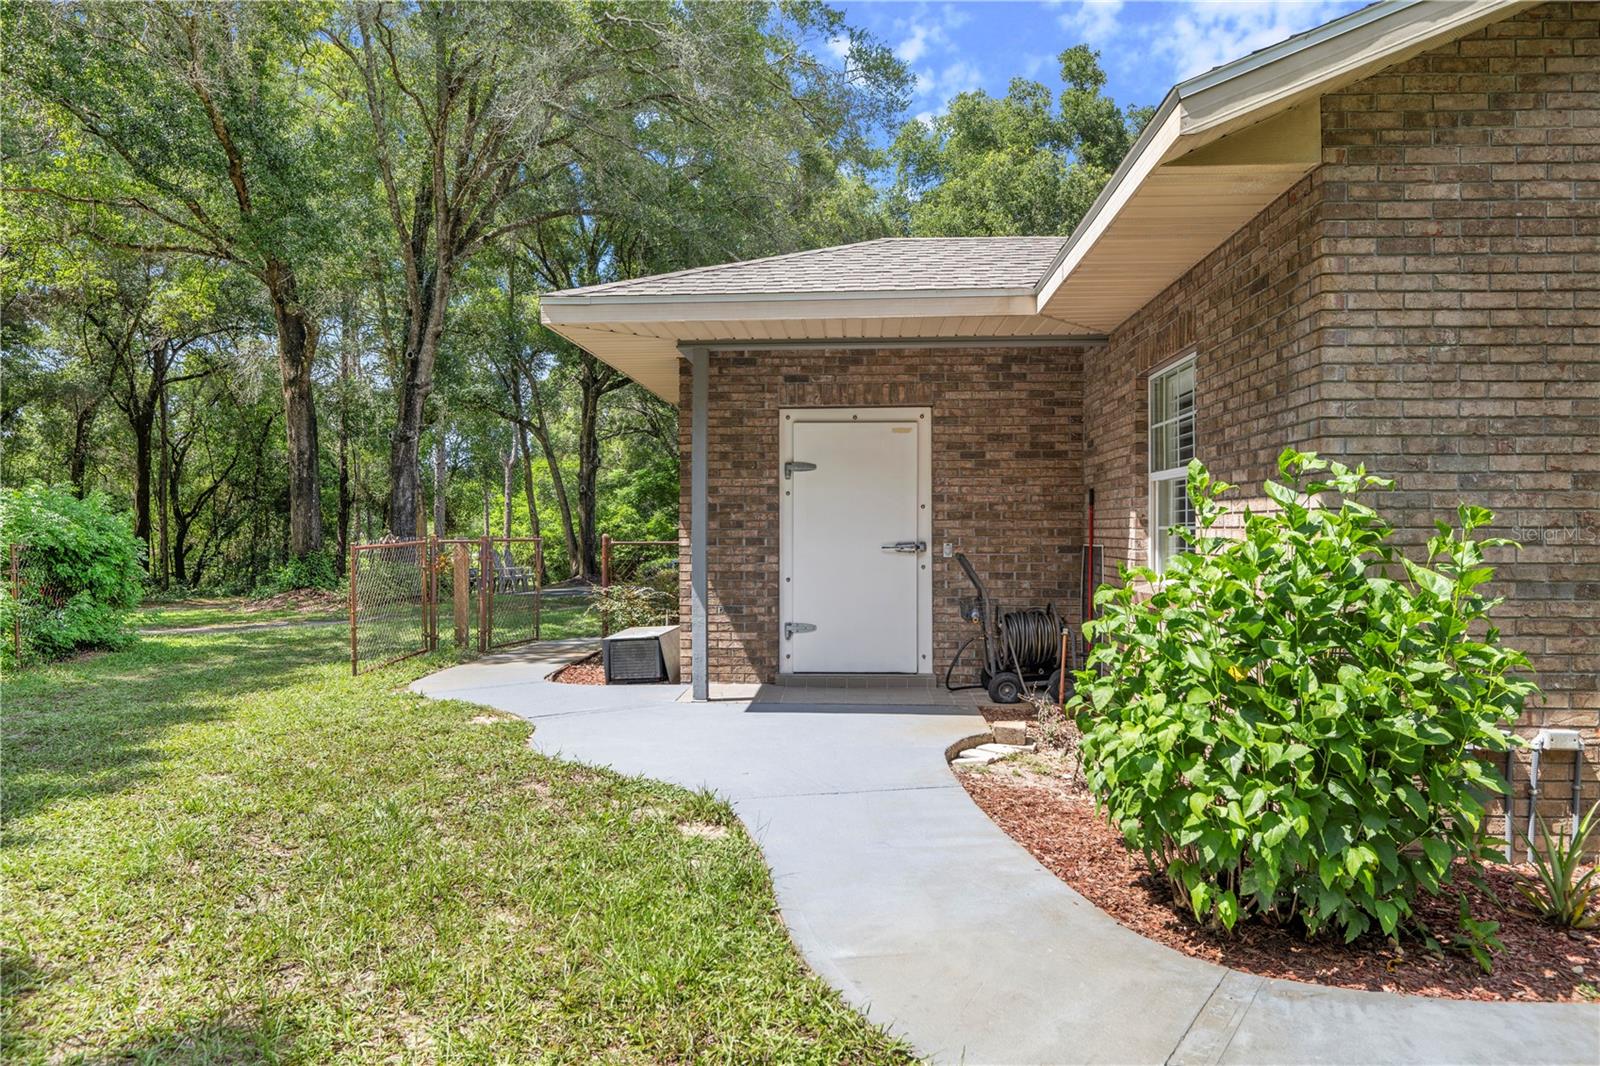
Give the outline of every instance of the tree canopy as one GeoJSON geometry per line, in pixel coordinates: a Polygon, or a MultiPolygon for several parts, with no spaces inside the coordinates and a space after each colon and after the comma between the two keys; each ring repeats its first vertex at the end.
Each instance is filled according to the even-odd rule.
{"type": "Polygon", "coordinates": [[[953,98],[947,112],[928,121],[912,120],[903,126],[890,149],[894,170],[892,206],[912,236],[1038,235],[1071,233],[1154,111],[1148,107],[1121,107],[1103,93],[1106,80],[1095,51],[1078,44],[1058,56],[1063,89],[1056,95],[1040,82],[1016,78],[1003,98],[976,90],[953,98]]]}
{"type": "Polygon", "coordinates": [[[55,483],[125,508],[155,585],[234,590],[277,586],[342,565],[351,543],[388,534],[506,532],[544,536],[551,579],[595,577],[600,536],[674,538],[678,519],[676,410],[537,324],[541,292],[893,234],[1055,233],[1068,231],[1116,165],[1148,113],[1109,101],[1094,53],[1080,46],[1061,53],[1063,92],[1019,79],[1003,99],[964,93],[935,121],[901,126],[911,75],[888,47],[817,0],[734,3],[596,0],[395,3],[349,0],[208,3],[0,0],[5,37],[0,232],[0,480],[55,483]]]}

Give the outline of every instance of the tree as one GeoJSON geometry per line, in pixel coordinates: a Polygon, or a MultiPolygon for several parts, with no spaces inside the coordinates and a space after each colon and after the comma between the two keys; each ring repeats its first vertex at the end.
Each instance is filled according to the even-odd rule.
{"type": "Polygon", "coordinates": [[[781,122],[792,129],[817,122],[833,133],[853,124],[867,97],[850,90],[862,78],[893,84],[898,65],[863,38],[853,49],[858,64],[845,73],[832,73],[779,30],[783,26],[842,28],[842,16],[817,4],[789,4],[775,14],[760,6],[728,4],[683,5],[662,0],[619,7],[605,3],[522,4],[433,2],[417,5],[359,4],[324,37],[344,57],[368,123],[366,133],[405,286],[404,344],[389,465],[391,532],[409,532],[416,511],[419,443],[454,284],[463,265],[498,240],[555,218],[574,217],[589,206],[573,200],[566,176],[573,167],[605,166],[679,169],[680,160],[647,154],[661,142],[651,127],[697,126],[726,132],[750,126],[764,104],[776,105],[781,122]]]}
{"type": "Polygon", "coordinates": [[[3,7],[8,39],[4,70],[23,97],[15,106],[29,121],[34,143],[7,162],[7,190],[72,211],[80,230],[106,246],[143,254],[190,256],[239,269],[263,286],[275,326],[288,462],[291,553],[299,557],[322,548],[318,437],[312,378],[319,323],[306,286],[327,246],[337,185],[329,176],[334,147],[326,134],[323,109],[305,104],[307,41],[320,16],[315,8],[298,4],[214,3],[195,8],[160,2],[134,4],[68,2],[46,5],[11,3],[3,7]]]}
{"type": "Polygon", "coordinates": [[[1096,53],[1082,44],[1059,53],[1060,73],[1066,86],[1055,100],[1048,88],[1037,82],[1014,78],[1005,97],[995,98],[981,91],[962,93],[952,100],[946,113],[927,123],[915,120],[904,125],[890,150],[896,176],[889,200],[912,233],[922,236],[1017,235],[1069,234],[1088,209],[1153,112],[1148,106],[1122,109],[1103,93],[1105,78],[1096,53]]]}

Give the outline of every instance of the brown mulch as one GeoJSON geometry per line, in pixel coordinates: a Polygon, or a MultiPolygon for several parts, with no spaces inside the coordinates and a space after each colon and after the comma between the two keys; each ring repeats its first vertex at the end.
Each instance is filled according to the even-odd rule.
{"type": "MultiPolygon", "coordinates": [[[[1049,870],[1126,927],[1189,955],[1258,975],[1341,987],[1470,1000],[1586,1001],[1600,998],[1600,931],[1569,932],[1469,890],[1475,915],[1501,922],[1499,935],[1506,948],[1495,957],[1494,972],[1486,976],[1472,958],[1457,951],[1431,952],[1413,935],[1396,944],[1375,933],[1348,945],[1327,936],[1310,941],[1293,929],[1246,922],[1229,934],[1199,926],[1186,906],[1176,906],[1164,880],[1152,875],[1142,856],[1127,849],[1119,833],[1096,815],[1089,794],[1064,753],[1051,751],[982,769],[956,772],[979,807],[1049,870]]],[[[1435,898],[1419,893],[1415,909],[1436,935],[1447,935],[1457,928],[1457,905],[1453,895],[1435,898]]],[[[1505,905],[1517,899],[1514,868],[1491,866],[1487,879],[1505,905]]]]}
{"type": "Polygon", "coordinates": [[[586,685],[605,685],[605,680],[603,662],[598,654],[593,654],[563,667],[551,675],[549,680],[562,683],[586,685]]]}

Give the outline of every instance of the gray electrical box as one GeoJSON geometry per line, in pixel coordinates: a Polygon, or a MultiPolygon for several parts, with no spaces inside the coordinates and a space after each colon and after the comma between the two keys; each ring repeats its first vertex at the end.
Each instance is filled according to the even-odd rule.
{"type": "Polygon", "coordinates": [[[631,628],[603,638],[602,653],[605,677],[608,684],[648,683],[678,683],[680,676],[679,626],[660,626],[631,628]]]}

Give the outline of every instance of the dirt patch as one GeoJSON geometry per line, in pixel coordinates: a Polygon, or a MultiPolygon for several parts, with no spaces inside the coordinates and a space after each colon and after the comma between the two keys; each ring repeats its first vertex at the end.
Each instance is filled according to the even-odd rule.
{"type": "Polygon", "coordinates": [[[677,827],[680,833],[686,837],[719,840],[726,838],[729,832],[726,827],[709,823],[699,822],[681,822],[677,827]]]}
{"type": "Polygon", "coordinates": [[[606,685],[602,658],[596,653],[565,666],[549,676],[549,680],[567,684],[592,685],[606,685]]]}
{"type": "MultiPolygon", "coordinates": [[[[1347,945],[1330,938],[1308,941],[1296,930],[1253,923],[1239,926],[1232,935],[1199,926],[1186,908],[1175,905],[1164,881],[1151,873],[1142,856],[1127,849],[1119,833],[1095,815],[1092,800],[1066,751],[1053,750],[956,774],[978,805],[1045,867],[1123,925],[1186,954],[1254,974],[1340,987],[1472,1000],[1588,1001],[1600,998],[1600,931],[1563,931],[1509,905],[1516,899],[1517,868],[1491,866],[1488,879],[1500,902],[1470,889],[1475,914],[1498,921],[1505,950],[1496,956],[1494,972],[1488,976],[1464,953],[1431,953],[1415,936],[1396,943],[1372,934],[1347,945]]],[[[1455,896],[1433,898],[1419,893],[1415,908],[1429,926],[1442,933],[1454,932],[1457,922],[1455,896]]]]}
{"type": "Polygon", "coordinates": [[[302,589],[284,592],[264,598],[247,601],[239,607],[240,613],[247,615],[292,609],[301,614],[324,613],[346,610],[348,606],[348,597],[332,590],[314,589],[302,589]]]}

